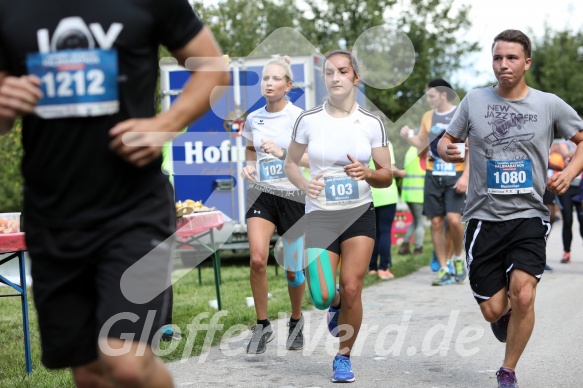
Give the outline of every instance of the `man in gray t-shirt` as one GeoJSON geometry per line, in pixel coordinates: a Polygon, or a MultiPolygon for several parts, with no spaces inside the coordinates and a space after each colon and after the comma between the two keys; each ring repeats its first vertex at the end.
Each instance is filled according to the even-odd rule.
{"type": "MultiPolygon", "coordinates": [[[[549,150],[555,132],[577,144],[583,139],[583,122],[574,110],[557,96],[530,88],[526,85],[525,74],[531,64],[531,42],[525,34],[516,30],[506,30],[495,37],[492,49],[492,66],[498,82],[495,86],[473,90],[464,98],[438,146],[439,155],[447,162],[458,162],[464,160],[455,144],[469,140],[470,170],[466,205],[463,218],[466,222],[465,245],[471,288],[485,319],[491,323],[494,334],[502,342],[507,342],[504,362],[497,374],[499,386],[517,387],[515,368],[534,328],[534,306],[535,290],[546,265],[546,237],[550,231],[549,212],[542,200],[544,193],[549,150]]],[[[578,147],[573,160],[566,169],[552,176],[546,184],[547,189],[560,194],[565,192],[573,178],[583,171],[583,151],[578,147]]]]}

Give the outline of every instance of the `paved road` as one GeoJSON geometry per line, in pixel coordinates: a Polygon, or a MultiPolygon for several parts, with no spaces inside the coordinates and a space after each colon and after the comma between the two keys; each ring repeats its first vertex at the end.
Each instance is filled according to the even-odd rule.
{"type": "MultiPolygon", "coordinates": [[[[365,314],[361,334],[352,357],[356,380],[353,387],[496,387],[495,371],[500,367],[504,354],[504,345],[496,341],[488,324],[483,320],[467,283],[442,287],[431,287],[430,283],[434,276],[428,266],[408,276],[364,289],[363,297],[365,314]],[[370,333],[364,338],[363,331],[370,333]]],[[[248,330],[199,357],[169,363],[177,387],[330,387],[331,364],[337,345],[326,329],[324,312],[313,310],[306,313],[306,345],[303,351],[285,351],[286,319],[273,322],[277,336],[263,355],[249,357],[244,354],[244,347],[250,335],[248,330]]],[[[573,239],[572,264],[559,264],[562,252],[561,235],[561,224],[557,223],[550,235],[547,248],[548,262],[555,270],[545,274],[538,288],[536,305],[537,321],[532,338],[518,366],[517,375],[521,387],[583,387],[583,369],[581,365],[583,342],[583,254],[583,243],[578,235],[573,239]]]]}

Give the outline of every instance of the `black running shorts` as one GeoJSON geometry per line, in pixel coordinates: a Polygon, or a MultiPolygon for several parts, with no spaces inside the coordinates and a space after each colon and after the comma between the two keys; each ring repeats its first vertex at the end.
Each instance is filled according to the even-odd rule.
{"type": "Polygon", "coordinates": [[[153,336],[164,323],[167,309],[169,277],[173,241],[171,237],[177,227],[172,187],[166,183],[145,197],[138,205],[115,218],[90,228],[75,230],[63,230],[40,227],[28,221],[25,226],[26,240],[31,260],[32,285],[39,324],[42,349],[42,363],[49,368],[75,367],[89,363],[98,358],[98,336],[150,343],[153,336]],[[154,290],[152,298],[135,299],[148,294],[148,290],[154,290]],[[122,278],[126,269],[133,268],[122,278]],[[147,265],[139,265],[144,263],[143,258],[147,258],[147,265]]]}
{"type": "Polygon", "coordinates": [[[441,176],[433,175],[432,171],[428,170],[425,178],[424,195],[423,214],[429,218],[436,216],[444,216],[448,213],[454,213],[463,214],[466,196],[465,193],[457,193],[454,186],[464,172],[458,171],[455,176],[441,176]]]}
{"type": "Polygon", "coordinates": [[[322,248],[340,255],[340,246],[342,242],[352,237],[359,236],[366,236],[375,239],[376,235],[376,224],[375,209],[373,203],[369,203],[352,209],[329,211],[313,211],[307,214],[307,221],[305,243],[305,248],[322,248]]]}
{"type": "Polygon", "coordinates": [[[469,272],[469,280],[475,298],[480,303],[488,299],[509,284],[509,275],[512,270],[519,269],[530,274],[540,280],[545,268],[546,260],[546,239],[550,230],[550,224],[540,218],[522,218],[507,221],[497,222],[485,221],[473,219],[467,222],[464,241],[469,272]]]}
{"type": "Polygon", "coordinates": [[[286,191],[276,190],[272,190],[262,191],[255,187],[251,187],[247,192],[246,200],[247,206],[246,219],[257,217],[264,219],[274,224],[278,235],[282,236],[289,230],[291,234],[285,237],[294,239],[303,235],[305,231],[305,194],[299,190],[286,191]]]}

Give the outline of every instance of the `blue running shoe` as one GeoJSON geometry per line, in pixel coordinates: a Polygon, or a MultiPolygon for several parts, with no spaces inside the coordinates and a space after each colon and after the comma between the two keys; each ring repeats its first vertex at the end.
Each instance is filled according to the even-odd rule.
{"type": "Polygon", "coordinates": [[[435,252],[434,250],[433,255],[433,256],[430,263],[430,268],[431,268],[433,272],[437,272],[440,269],[440,265],[435,252]]]}
{"type": "Polygon", "coordinates": [[[449,270],[444,268],[439,270],[437,277],[432,283],[433,286],[440,286],[453,284],[452,276],[449,272],[449,270]]]}
{"type": "Polygon", "coordinates": [[[340,308],[335,308],[331,306],[330,306],[327,313],[327,319],[328,329],[331,335],[335,337],[339,337],[338,322],[340,310],[340,308]]]}
{"type": "Polygon", "coordinates": [[[467,276],[467,272],[464,260],[453,260],[455,268],[455,275],[454,277],[456,282],[460,283],[464,281],[465,280],[467,276]]]}
{"type": "Polygon", "coordinates": [[[498,385],[498,388],[519,388],[517,381],[516,376],[514,371],[501,367],[496,373],[498,385]]]}
{"type": "Polygon", "coordinates": [[[450,260],[447,260],[447,265],[450,275],[455,275],[455,268],[454,263],[452,259],[448,259],[450,260]]]}
{"type": "Polygon", "coordinates": [[[333,372],[332,383],[350,383],[355,381],[355,376],[352,370],[350,358],[340,355],[336,355],[336,356],[333,362],[333,372]]]}

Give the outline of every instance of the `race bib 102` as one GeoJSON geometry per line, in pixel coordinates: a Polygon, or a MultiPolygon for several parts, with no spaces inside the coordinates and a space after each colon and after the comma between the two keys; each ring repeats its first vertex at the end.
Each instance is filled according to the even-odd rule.
{"type": "Polygon", "coordinates": [[[529,158],[524,160],[513,161],[487,160],[487,175],[488,193],[505,195],[533,193],[532,174],[532,162],[529,158]]]}
{"type": "Polygon", "coordinates": [[[118,65],[117,54],[116,50],[86,49],[81,50],[68,50],[46,53],[38,53],[28,54],[26,61],[29,74],[37,75],[42,81],[41,90],[42,88],[43,96],[34,111],[41,117],[46,119],[57,118],[98,116],[116,113],[119,109],[118,88],[118,65]]]}
{"type": "Polygon", "coordinates": [[[283,180],[287,179],[284,170],[283,161],[278,159],[270,158],[265,158],[258,161],[259,173],[259,180],[263,182],[269,181],[270,182],[274,182],[283,180]]]}

